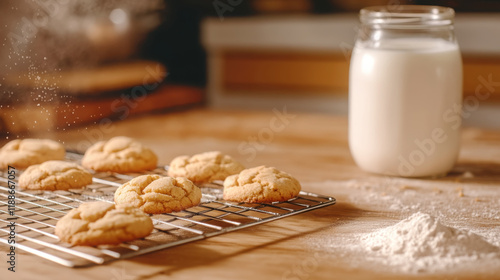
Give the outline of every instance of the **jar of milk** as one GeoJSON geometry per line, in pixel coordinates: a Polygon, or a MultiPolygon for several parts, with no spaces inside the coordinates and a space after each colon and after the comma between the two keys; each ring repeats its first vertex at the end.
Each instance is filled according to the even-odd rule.
{"type": "Polygon", "coordinates": [[[458,156],[460,137],[462,89],[462,65],[460,52],[453,30],[454,11],[450,8],[431,6],[396,5],[364,8],[360,13],[361,26],[351,59],[349,81],[349,144],[354,161],[365,171],[393,176],[416,177],[441,176],[451,170],[458,156]]]}

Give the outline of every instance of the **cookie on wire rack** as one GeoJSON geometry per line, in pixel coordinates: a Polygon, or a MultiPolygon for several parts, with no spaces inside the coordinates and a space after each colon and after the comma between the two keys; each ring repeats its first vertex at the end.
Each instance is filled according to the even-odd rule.
{"type": "Polygon", "coordinates": [[[155,153],[150,149],[131,138],[122,136],[118,136],[106,141],[101,141],[96,143],[87,149],[82,160],[82,166],[100,172],[108,172],[127,173],[140,172],[155,169],[157,166],[158,159],[155,153]]]}
{"type": "Polygon", "coordinates": [[[75,245],[95,246],[102,245],[116,245],[125,242],[131,241],[148,236],[153,230],[153,223],[151,218],[141,210],[131,205],[115,205],[111,203],[102,201],[82,203],[78,208],[73,209],[57,222],[55,230],[55,234],[63,241],[75,245]]]}
{"type": "Polygon", "coordinates": [[[45,163],[30,166],[23,172],[19,178],[19,186],[22,189],[37,190],[64,190],[81,188],[92,183],[92,174],[82,167],[75,163],[62,161],[46,161],[45,163]]]}
{"type": "Polygon", "coordinates": [[[187,178],[196,184],[200,184],[212,182],[218,180],[222,180],[231,175],[241,172],[245,167],[228,155],[223,154],[218,151],[211,151],[189,156],[185,155],[174,158],[169,165],[168,175],[172,177],[183,177],[187,178]]]}
{"type": "Polygon", "coordinates": [[[238,174],[227,177],[224,182],[223,197],[226,200],[239,202],[256,203],[266,203],[280,201],[285,201],[298,196],[301,189],[299,181],[288,174],[273,167],[260,166],[244,170],[238,174]]]}
{"type": "Polygon", "coordinates": [[[115,191],[114,198],[116,204],[130,204],[140,209],[149,214],[157,214],[174,212],[183,210],[197,205],[200,203],[202,196],[201,190],[188,179],[181,177],[174,178],[172,177],[164,177],[157,175],[143,175],[137,177],[122,185],[115,191]]]}
{"type": "Polygon", "coordinates": [[[32,165],[39,164],[51,160],[63,160],[65,156],[65,149],[63,145],[55,141],[48,139],[17,139],[11,141],[0,149],[0,169],[7,169],[9,165],[19,169],[24,169],[32,165]]]}

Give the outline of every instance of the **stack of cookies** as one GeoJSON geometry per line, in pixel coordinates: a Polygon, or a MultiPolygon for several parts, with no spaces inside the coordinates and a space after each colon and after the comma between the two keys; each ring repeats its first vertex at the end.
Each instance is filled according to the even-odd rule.
{"type": "MultiPolygon", "coordinates": [[[[198,186],[217,181],[224,181],[223,199],[230,201],[252,203],[266,203],[289,200],[297,196],[301,189],[300,183],[290,175],[273,167],[260,166],[247,169],[228,155],[215,151],[188,156],[179,156],[171,161],[168,171],[168,178],[153,174],[138,176],[118,188],[114,195],[114,204],[107,202],[98,202],[82,203],[78,208],[74,208],[57,223],[55,233],[63,241],[76,245],[96,246],[103,244],[116,244],[148,236],[153,230],[153,224],[149,214],[160,214],[181,211],[199,204],[202,197],[201,190],[198,186]]],[[[121,136],[105,141],[97,142],[86,151],[80,165],[64,161],[65,151],[62,145],[52,140],[36,139],[14,140],[0,149],[0,169],[6,169],[9,165],[20,169],[26,169],[19,178],[19,185],[22,189],[51,191],[83,188],[92,183],[92,172],[139,173],[157,168],[158,158],[154,152],[140,143],[130,138],[121,136]]]]}

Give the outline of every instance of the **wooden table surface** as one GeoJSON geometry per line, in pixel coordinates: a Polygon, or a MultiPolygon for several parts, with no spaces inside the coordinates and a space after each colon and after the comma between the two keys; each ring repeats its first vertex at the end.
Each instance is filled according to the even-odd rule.
{"type": "Polygon", "coordinates": [[[338,204],[280,220],[133,258],[86,268],[71,269],[19,251],[17,272],[12,273],[6,270],[6,246],[0,244],[0,279],[161,279],[165,278],[188,279],[387,279],[415,278],[438,279],[500,279],[500,266],[464,265],[439,273],[404,274],[396,268],[384,267],[367,257],[366,253],[358,247],[360,235],[394,224],[415,212],[422,211],[438,217],[443,224],[468,229],[484,236],[496,245],[500,245],[500,131],[490,131],[474,128],[464,128],[462,147],[457,165],[448,176],[434,180],[406,179],[372,175],[359,170],[350,156],[347,141],[347,118],[338,116],[291,113],[283,114],[284,107],[273,111],[251,112],[217,111],[203,109],[134,118],[108,125],[100,125],[84,128],[70,128],[66,131],[35,136],[60,140],[67,148],[83,151],[93,142],[119,135],[131,136],[151,147],[159,156],[160,164],[167,164],[177,155],[219,150],[229,154],[249,167],[264,165],[274,166],[293,175],[301,181],[304,190],[334,196],[338,204]]]}

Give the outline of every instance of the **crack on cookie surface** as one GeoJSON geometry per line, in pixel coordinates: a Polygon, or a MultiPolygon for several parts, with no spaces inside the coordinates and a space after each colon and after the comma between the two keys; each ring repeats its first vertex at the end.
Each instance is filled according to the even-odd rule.
{"type": "Polygon", "coordinates": [[[139,172],[156,168],[158,159],[154,152],[140,143],[128,137],[119,136],[106,141],[101,141],[96,143],[87,150],[82,161],[83,166],[99,171],[124,172],[122,173],[139,172]]]}
{"type": "Polygon", "coordinates": [[[135,208],[130,205],[124,205],[116,206],[113,204],[105,202],[91,202],[82,204],[77,208],[73,209],[57,223],[55,233],[62,240],[70,243],[74,245],[87,245],[92,246],[104,244],[118,244],[127,241],[131,241],[135,239],[144,237],[150,234],[153,229],[153,224],[151,218],[139,209],[135,208]]]}
{"type": "Polygon", "coordinates": [[[153,214],[168,213],[176,211],[180,211],[198,204],[201,200],[201,190],[188,179],[180,177],[175,178],[169,177],[162,177],[158,175],[142,175],[131,180],[117,189],[114,196],[116,204],[126,203],[130,203],[140,208],[147,213],[153,214]]]}
{"type": "Polygon", "coordinates": [[[229,156],[225,155],[218,151],[212,151],[194,155],[190,157],[185,155],[176,157],[171,161],[169,170],[168,171],[169,176],[174,177],[185,177],[197,184],[207,183],[218,180],[222,180],[231,175],[236,174],[243,170],[244,166],[237,162],[229,156]]]}
{"type": "Polygon", "coordinates": [[[65,156],[65,150],[63,145],[55,141],[47,139],[29,139],[20,139],[12,140],[0,149],[0,169],[5,169],[10,165],[20,169],[24,169],[32,165],[38,164],[50,160],[62,160],[65,156]]]}
{"type": "Polygon", "coordinates": [[[238,202],[261,203],[267,202],[282,201],[288,200],[298,195],[301,189],[300,183],[294,178],[287,173],[280,171],[273,167],[261,166],[244,170],[236,175],[229,176],[224,182],[224,186],[223,195],[224,199],[238,202]]]}
{"type": "Polygon", "coordinates": [[[26,171],[22,173],[19,179],[19,185],[22,189],[43,190],[66,190],[72,188],[81,188],[92,183],[92,174],[77,164],[63,161],[48,161],[41,164],[30,166],[26,171]]]}

